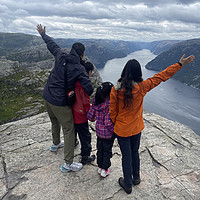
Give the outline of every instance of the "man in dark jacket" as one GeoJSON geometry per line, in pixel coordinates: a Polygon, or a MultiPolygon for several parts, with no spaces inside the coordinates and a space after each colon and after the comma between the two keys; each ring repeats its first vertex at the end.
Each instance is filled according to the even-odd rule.
{"type": "Polygon", "coordinates": [[[65,163],[61,166],[60,170],[64,172],[73,171],[78,171],[82,168],[82,164],[80,163],[73,162],[74,154],[74,148],[75,134],[73,116],[71,107],[67,105],[66,96],[67,91],[65,82],[67,79],[67,84],[68,88],[74,88],[76,80],[80,81],[81,85],[87,94],[90,96],[93,92],[93,88],[91,82],[85,69],[83,65],[81,65],[82,61],[82,57],[84,56],[85,48],[83,44],[79,43],[74,43],[71,50],[69,54],[67,54],[61,50],[61,48],[55,43],[53,39],[46,34],[46,27],[40,24],[37,25],[37,29],[42,38],[46,44],[49,51],[51,52],[55,59],[55,64],[49,76],[46,84],[43,91],[42,96],[44,99],[46,108],[52,124],[52,130],[53,144],[50,148],[50,151],[57,151],[58,148],[64,147],[64,157],[65,163]],[[64,138],[64,143],[60,141],[60,128],[62,127],[64,138]],[[67,67],[67,73],[65,73],[65,67],[67,67]]]}

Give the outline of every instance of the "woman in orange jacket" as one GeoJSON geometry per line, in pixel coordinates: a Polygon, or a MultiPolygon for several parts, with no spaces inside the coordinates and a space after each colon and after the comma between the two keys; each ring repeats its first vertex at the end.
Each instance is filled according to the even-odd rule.
{"type": "Polygon", "coordinates": [[[118,141],[122,155],[122,162],[123,174],[124,178],[120,177],[118,181],[120,186],[124,189],[126,193],[130,194],[132,191],[132,185],[136,185],[140,183],[140,162],[138,150],[139,150],[140,142],[141,132],[144,128],[143,115],[143,99],[147,92],[157,86],[163,81],[163,82],[167,80],[175,74],[179,70],[184,66],[192,62],[194,58],[193,54],[185,59],[185,55],[183,55],[178,63],[170,66],[161,72],[148,79],[143,81],[141,67],[138,61],[134,59],[128,61],[125,66],[122,72],[121,77],[118,81],[116,85],[112,88],[110,96],[110,117],[114,125],[114,132],[116,133],[118,141]]]}

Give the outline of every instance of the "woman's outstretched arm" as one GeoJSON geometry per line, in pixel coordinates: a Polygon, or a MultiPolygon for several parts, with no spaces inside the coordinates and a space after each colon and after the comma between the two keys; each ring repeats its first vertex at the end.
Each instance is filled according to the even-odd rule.
{"type": "Polygon", "coordinates": [[[195,58],[194,55],[191,55],[186,58],[185,59],[185,54],[180,58],[179,62],[168,67],[164,70],[156,74],[152,77],[147,79],[148,80],[143,81],[138,84],[138,85],[142,86],[139,88],[141,88],[140,93],[144,96],[145,96],[147,92],[148,92],[157,86],[162,82],[164,82],[168,80],[170,78],[184,66],[192,62],[194,59],[195,58]]]}

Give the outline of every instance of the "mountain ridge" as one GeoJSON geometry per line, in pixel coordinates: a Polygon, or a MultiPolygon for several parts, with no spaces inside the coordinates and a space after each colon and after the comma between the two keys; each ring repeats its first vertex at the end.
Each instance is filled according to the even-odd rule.
{"type": "MultiPolygon", "coordinates": [[[[81,42],[85,45],[86,49],[86,55],[95,65],[99,69],[103,68],[106,62],[114,58],[120,58],[124,57],[130,53],[136,51],[146,48],[152,51],[156,54],[158,54],[165,50],[178,41],[176,40],[159,41],[151,42],[143,42],[125,41],[119,40],[97,39],[73,39],[53,38],[59,46],[69,51],[71,47],[74,42],[81,42]]],[[[36,62],[52,58],[52,55],[48,51],[44,42],[40,36],[33,35],[21,33],[0,33],[0,58],[5,58],[9,60],[23,62],[27,60],[30,62],[36,62]]]]}

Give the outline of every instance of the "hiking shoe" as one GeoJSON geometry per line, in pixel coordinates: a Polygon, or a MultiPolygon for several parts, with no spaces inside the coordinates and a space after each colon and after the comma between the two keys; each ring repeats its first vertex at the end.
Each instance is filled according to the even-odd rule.
{"type": "Polygon", "coordinates": [[[110,170],[109,167],[107,171],[104,169],[101,170],[101,175],[100,173],[101,177],[103,177],[104,178],[110,174],[110,170]]]}
{"type": "Polygon", "coordinates": [[[132,192],[132,187],[130,188],[125,186],[124,182],[124,178],[120,177],[118,181],[119,185],[123,188],[126,193],[129,194],[132,192]]]}
{"type": "Polygon", "coordinates": [[[98,172],[97,170],[98,174],[101,174],[102,168],[98,168],[98,172]]]}
{"type": "Polygon", "coordinates": [[[81,163],[73,162],[72,164],[68,164],[64,163],[65,164],[61,166],[60,169],[62,172],[68,172],[72,171],[75,172],[81,170],[83,166],[81,163]]]}
{"type": "Polygon", "coordinates": [[[54,144],[50,147],[50,151],[55,152],[59,149],[57,148],[63,148],[64,146],[64,142],[60,142],[58,145],[54,145],[54,144]]]}
{"type": "Polygon", "coordinates": [[[83,165],[88,164],[94,161],[96,157],[95,155],[92,155],[86,158],[82,157],[81,162],[83,165]]]}
{"type": "Polygon", "coordinates": [[[141,180],[140,177],[136,179],[133,178],[133,185],[137,185],[140,184],[141,180]]]}

